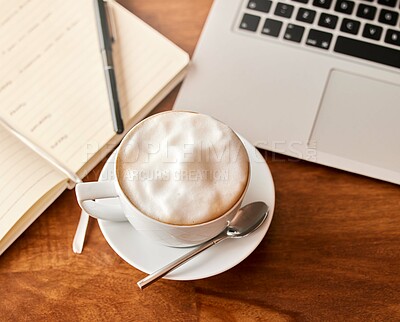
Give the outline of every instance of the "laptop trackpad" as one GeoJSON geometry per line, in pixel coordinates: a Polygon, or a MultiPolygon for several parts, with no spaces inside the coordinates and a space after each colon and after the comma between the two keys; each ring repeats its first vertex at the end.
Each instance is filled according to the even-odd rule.
{"type": "Polygon", "coordinates": [[[316,147],[317,151],[321,151],[338,156],[395,171],[400,172],[400,85],[393,84],[340,71],[333,70],[330,74],[326,88],[310,140],[316,147]]]}

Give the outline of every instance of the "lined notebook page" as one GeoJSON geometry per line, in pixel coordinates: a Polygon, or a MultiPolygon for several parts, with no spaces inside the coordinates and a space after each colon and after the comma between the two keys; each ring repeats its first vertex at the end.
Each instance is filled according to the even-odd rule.
{"type": "MultiPolygon", "coordinates": [[[[97,32],[92,0],[71,1],[49,0],[36,0],[12,1],[0,0],[0,70],[4,71],[0,77],[0,112],[5,119],[17,129],[56,158],[72,171],[77,172],[101,149],[115,136],[112,125],[104,74],[99,48],[97,32]]],[[[188,64],[188,55],[172,43],[120,5],[112,2],[110,7],[114,21],[116,40],[113,47],[119,94],[125,124],[148,104],[150,100],[172,81],[175,76],[188,64]]]]}
{"type": "Polygon", "coordinates": [[[99,45],[92,0],[71,1],[53,0],[32,0],[14,1],[0,0],[0,22],[0,86],[0,112],[4,118],[18,130],[52,155],[74,172],[78,170],[87,157],[85,153],[86,144],[92,139],[102,145],[114,134],[111,121],[103,68],[99,50],[99,45]]]}
{"type": "Polygon", "coordinates": [[[67,179],[60,174],[39,156],[28,148],[22,143],[4,129],[0,127],[0,179],[0,241],[6,234],[29,209],[43,196],[54,187],[64,181],[66,186],[67,179]]]}

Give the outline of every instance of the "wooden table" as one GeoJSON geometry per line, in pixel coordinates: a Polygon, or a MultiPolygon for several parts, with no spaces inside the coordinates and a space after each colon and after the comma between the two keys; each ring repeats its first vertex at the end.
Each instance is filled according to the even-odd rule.
{"type": "MultiPolygon", "coordinates": [[[[207,279],[183,282],[163,280],[143,291],[138,290],[135,282],[146,275],[129,265],[114,253],[103,237],[96,221],[91,220],[84,251],[81,255],[73,254],[71,246],[80,213],[73,191],[66,191],[0,258],[0,320],[57,321],[95,320],[118,321],[306,321],[400,321],[400,188],[395,185],[271,153],[265,153],[275,181],[277,202],[273,221],[268,233],[257,249],[244,261],[227,272],[207,279]]],[[[145,1],[122,1],[125,6],[192,55],[212,0],[159,0],[145,1]]],[[[171,109],[177,93],[177,88],[160,105],[156,111],[171,109]]],[[[104,163],[101,163],[85,180],[96,180],[104,163]]]]}

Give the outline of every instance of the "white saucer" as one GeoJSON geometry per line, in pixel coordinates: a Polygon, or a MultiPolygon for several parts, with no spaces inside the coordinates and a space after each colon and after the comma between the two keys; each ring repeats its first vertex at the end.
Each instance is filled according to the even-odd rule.
{"type": "MultiPolygon", "coordinates": [[[[273,180],[269,169],[263,157],[249,142],[242,138],[250,158],[251,168],[251,178],[247,193],[242,205],[256,201],[263,201],[269,205],[270,211],[267,221],[256,231],[243,239],[228,239],[208,249],[177,269],[165,276],[165,278],[175,280],[194,280],[209,277],[223,272],[233,267],[250,255],[263,239],[271,223],[275,204],[275,193],[273,180]]],[[[129,264],[146,273],[151,273],[189,251],[192,248],[175,248],[164,246],[144,237],[139,233],[127,222],[115,222],[98,220],[100,228],[105,238],[114,251],[129,264]]],[[[111,180],[114,174],[113,167],[115,156],[115,151],[105,165],[100,176],[99,181],[111,180]]],[[[104,199],[97,202],[112,203],[119,202],[114,199],[104,199]]]]}

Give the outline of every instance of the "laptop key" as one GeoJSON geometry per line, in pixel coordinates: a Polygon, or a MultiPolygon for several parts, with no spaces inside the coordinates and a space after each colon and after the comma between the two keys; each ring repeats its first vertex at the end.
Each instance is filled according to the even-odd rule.
{"type": "Polygon", "coordinates": [[[379,63],[398,68],[400,68],[400,50],[393,49],[388,47],[384,47],[377,44],[369,43],[362,41],[341,36],[338,36],[334,49],[335,52],[379,63]]]}
{"type": "Polygon", "coordinates": [[[299,8],[299,10],[296,17],[296,20],[312,24],[314,20],[316,15],[316,11],[309,9],[303,8],[299,8]]]}
{"type": "Polygon", "coordinates": [[[256,31],[260,20],[260,17],[258,16],[248,14],[244,14],[241,22],[239,27],[242,29],[252,31],[256,31]]]}
{"type": "Polygon", "coordinates": [[[279,21],[272,19],[266,19],[263,27],[261,32],[263,34],[275,37],[278,37],[283,23],[280,21],[279,21]]]}
{"type": "Polygon", "coordinates": [[[396,12],[388,10],[382,9],[380,12],[378,20],[379,22],[387,24],[394,26],[396,25],[398,20],[399,14],[396,12]]]}
{"type": "Polygon", "coordinates": [[[284,36],[284,39],[295,42],[301,42],[302,37],[305,29],[304,27],[289,23],[287,26],[284,36]]]}
{"type": "Polygon", "coordinates": [[[375,16],[376,12],[376,8],[372,6],[361,4],[359,4],[358,9],[356,14],[358,17],[370,20],[373,20],[375,16]]]}
{"type": "Polygon", "coordinates": [[[250,0],[248,3],[247,8],[254,10],[263,12],[268,13],[270,10],[272,3],[272,1],[268,0],[250,0]]]}
{"type": "Polygon", "coordinates": [[[290,18],[293,12],[294,8],[294,6],[285,4],[278,1],[274,14],[281,17],[290,18]]]}
{"type": "Polygon", "coordinates": [[[375,40],[379,40],[381,36],[383,29],[384,28],[375,25],[369,24],[365,24],[362,36],[366,38],[367,38],[375,40]]]}
{"type": "Polygon", "coordinates": [[[335,11],[348,14],[351,14],[353,10],[355,4],[353,1],[343,0],[337,0],[335,7],[335,11]]]}
{"type": "Polygon", "coordinates": [[[358,21],[353,20],[345,18],[344,18],[341,25],[340,30],[347,33],[355,35],[358,33],[360,26],[360,22],[358,21]]]}
{"type": "Polygon", "coordinates": [[[391,44],[395,45],[400,46],[400,31],[389,29],[388,29],[386,33],[385,40],[385,42],[391,44]]]}
{"type": "Polygon", "coordinates": [[[322,13],[321,12],[320,18],[318,22],[318,25],[324,27],[331,29],[335,29],[338,19],[338,17],[333,15],[322,13]]]}
{"type": "Polygon", "coordinates": [[[333,0],[314,0],[313,3],[314,6],[326,9],[329,9],[331,5],[332,1],[333,0]]]}
{"type": "Polygon", "coordinates": [[[293,0],[291,1],[299,2],[305,4],[309,3],[308,2],[308,0],[293,0]]]}
{"type": "Polygon", "coordinates": [[[378,3],[383,5],[391,7],[395,7],[396,5],[397,0],[378,0],[378,3]]]}
{"type": "Polygon", "coordinates": [[[323,32],[318,30],[310,29],[306,42],[307,45],[324,49],[328,50],[332,39],[332,35],[331,33],[323,32]]]}

